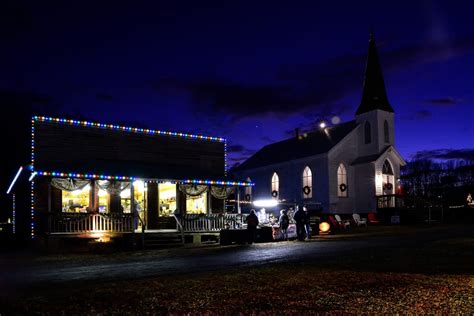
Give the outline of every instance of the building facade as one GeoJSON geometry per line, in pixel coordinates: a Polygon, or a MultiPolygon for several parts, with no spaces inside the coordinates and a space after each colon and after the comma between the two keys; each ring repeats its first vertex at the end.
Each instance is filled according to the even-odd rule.
{"type": "MultiPolygon", "coordinates": [[[[31,148],[29,165],[18,161],[20,168],[7,193],[12,195],[13,207],[12,215],[14,231],[18,236],[34,238],[57,234],[79,234],[86,237],[98,233],[122,233],[158,229],[163,220],[171,218],[183,226],[188,215],[195,222],[216,214],[225,214],[226,199],[231,195],[238,201],[237,187],[251,184],[226,180],[226,142],[224,138],[130,127],[67,119],[38,116],[33,116],[31,123],[31,148]]],[[[223,223],[221,216],[212,219],[215,227],[220,219],[223,223]]],[[[240,208],[234,207],[236,213],[240,208]]]]}
{"type": "Polygon", "coordinates": [[[322,127],[318,130],[300,135],[297,130],[294,137],[264,147],[232,171],[238,178],[254,182],[256,186],[247,188],[243,194],[247,201],[258,199],[277,199],[281,205],[306,204],[310,208],[317,209],[330,213],[364,213],[377,211],[377,197],[385,195],[387,203],[393,203],[388,197],[395,196],[399,187],[400,167],[406,163],[396,149],[395,138],[394,111],[388,100],[374,37],[371,35],[370,40],[361,102],[352,121],[330,127],[322,127]]]}

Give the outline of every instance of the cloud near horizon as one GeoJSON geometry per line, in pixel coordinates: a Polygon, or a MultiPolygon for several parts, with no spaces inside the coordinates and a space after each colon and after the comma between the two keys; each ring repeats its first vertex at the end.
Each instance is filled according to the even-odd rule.
{"type": "Polygon", "coordinates": [[[412,157],[413,160],[425,160],[429,159],[430,160],[434,159],[439,160],[462,160],[474,162],[474,148],[467,148],[463,149],[443,149],[425,150],[416,152],[412,157]]]}

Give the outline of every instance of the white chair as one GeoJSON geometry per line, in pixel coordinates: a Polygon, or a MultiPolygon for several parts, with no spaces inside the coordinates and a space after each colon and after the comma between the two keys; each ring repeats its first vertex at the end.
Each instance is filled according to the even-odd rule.
{"type": "Polygon", "coordinates": [[[349,220],[346,220],[342,221],[341,217],[339,215],[335,214],[335,218],[338,223],[340,226],[341,227],[347,228],[351,226],[351,224],[349,220]]]}
{"type": "Polygon", "coordinates": [[[359,214],[354,213],[353,216],[354,222],[355,222],[357,226],[366,226],[367,228],[367,219],[365,218],[361,218],[359,214]]]}

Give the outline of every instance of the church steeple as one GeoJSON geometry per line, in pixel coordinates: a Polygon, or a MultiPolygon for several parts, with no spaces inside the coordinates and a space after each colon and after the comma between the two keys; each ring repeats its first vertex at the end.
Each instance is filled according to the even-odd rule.
{"type": "Polygon", "coordinates": [[[387,96],[381,67],[379,62],[379,58],[373,33],[371,33],[370,36],[368,54],[365,74],[363,91],[361,103],[356,112],[356,115],[362,114],[377,109],[393,113],[394,111],[389,102],[387,96]]]}

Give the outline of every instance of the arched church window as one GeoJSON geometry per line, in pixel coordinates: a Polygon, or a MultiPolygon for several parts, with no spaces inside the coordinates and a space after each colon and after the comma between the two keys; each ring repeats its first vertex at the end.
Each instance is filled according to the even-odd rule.
{"type": "MultiPolygon", "coordinates": [[[[245,186],[244,195],[244,199],[247,201],[251,201],[252,195],[252,188],[251,186],[247,186],[246,188],[245,186]]],[[[248,182],[252,182],[251,181],[250,177],[247,177],[246,181],[248,182]]]]}
{"type": "Polygon", "coordinates": [[[338,168],[337,171],[337,182],[338,188],[337,186],[338,193],[338,197],[347,197],[348,195],[347,191],[348,189],[347,178],[347,174],[346,169],[343,163],[341,163],[338,168]]]}
{"type": "Polygon", "coordinates": [[[277,173],[275,171],[272,176],[271,183],[271,193],[273,198],[277,198],[279,194],[279,177],[277,173]]]}
{"type": "Polygon", "coordinates": [[[312,172],[309,166],[306,166],[303,171],[302,178],[302,185],[303,197],[306,198],[312,198],[312,172]]]}
{"type": "Polygon", "coordinates": [[[385,143],[390,143],[389,130],[389,126],[387,120],[385,120],[384,123],[384,137],[385,143]]]}
{"type": "Polygon", "coordinates": [[[386,159],[383,165],[382,172],[382,173],[386,175],[394,175],[392,167],[389,161],[387,160],[386,159]]]}
{"type": "Polygon", "coordinates": [[[371,143],[371,126],[369,122],[365,122],[364,128],[365,134],[365,144],[367,144],[371,143]]]}

